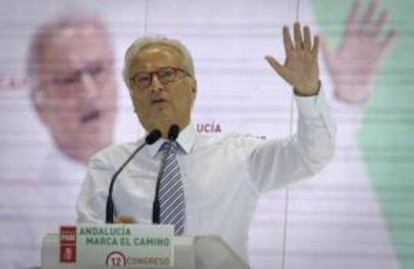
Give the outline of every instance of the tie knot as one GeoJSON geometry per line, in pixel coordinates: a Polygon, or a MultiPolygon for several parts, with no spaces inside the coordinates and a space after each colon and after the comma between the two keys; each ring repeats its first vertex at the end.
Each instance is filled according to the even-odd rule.
{"type": "Polygon", "coordinates": [[[178,143],[174,141],[173,142],[167,141],[163,143],[160,149],[160,151],[168,153],[169,151],[171,154],[176,153],[176,152],[178,148],[178,143]]]}

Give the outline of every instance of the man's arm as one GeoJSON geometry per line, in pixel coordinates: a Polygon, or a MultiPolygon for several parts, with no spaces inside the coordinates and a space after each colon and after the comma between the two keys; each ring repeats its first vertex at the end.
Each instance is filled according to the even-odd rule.
{"type": "Polygon", "coordinates": [[[249,160],[249,172],[252,180],[260,192],[280,188],[306,177],[314,175],[327,165],[334,155],[335,141],[335,135],[336,131],[334,122],[330,115],[328,107],[323,92],[322,88],[316,96],[305,97],[295,96],[298,112],[298,120],[297,133],[282,140],[278,139],[269,140],[259,144],[253,150],[249,160]]]}
{"type": "Polygon", "coordinates": [[[310,29],[306,25],[303,29],[303,38],[299,22],[294,24],[294,41],[292,41],[287,25],[283,27],[283,40],[287,58],[282,66],[272,55],[265,58],[276,72],[293,87],[298,109],[298,127],[297,134],[282,140],[271,140],[261,144],[251,153],[249,170],[252,178],[258,188],[263,191],[283,186],[291,182],[314,174],[325,166],[333,156],[335,140],[335,127],[323,94],[319,80],[318,56],[319,44],[319,36],[314,36],[312,45],[310,29]]]}

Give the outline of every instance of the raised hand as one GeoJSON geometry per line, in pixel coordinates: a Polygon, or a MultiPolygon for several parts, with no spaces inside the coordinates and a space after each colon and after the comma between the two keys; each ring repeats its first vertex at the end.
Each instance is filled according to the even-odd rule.
{"type": "Polygon", "coordinates": [[[308,26],[303,27],[303,38],[300,23],[294,23],[294,42],[292,41],[288,26],[283,26],[283,39],[286,56],[285,62],[283,65],[277,61],[274,57],[270,56],[265,57],[268,62],[277,73],[287,82],[294,87],[295,94],[303,96],[309,96],[317,94],[319,87],[319,74],[318,61],[319,37],[315,36],[312,41],[310,30],[308,26]]]}
{"type": "Polygon", "coordinates": [[[322,48],[333,83],[335,95],[339,100],[352,103],[358,103],[366,101],[369,97],[377,77],[378,70],[387,50],[395,40],[398,34],[396,29],[392,29],[384,36],[382,33],[389,16],[387,10],[383,10],[378,17],[378,19],[374,20],[374,15],[379,8],[379,0],[371,1],[365,10],[361,9],[362,2],[358,0],[354,4],[348,16],[345,30],[343,34],[342,39],[337,49],[333,51],[329,48],[325,40],[321,42],[322,48]]]}

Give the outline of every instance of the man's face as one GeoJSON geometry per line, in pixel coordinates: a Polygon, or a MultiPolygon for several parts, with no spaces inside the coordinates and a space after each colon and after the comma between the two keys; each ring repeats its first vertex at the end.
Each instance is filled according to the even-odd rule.
{"type": "MultiPolygon", "coordinates": [[[[150,131],[156,128],[160,130],[165,138],[169,128],[173,124],[177,124],[182,128],[186,127],[190,120],[192,107],[196,94],[196,81],[186,73],[178,71],[176,79],[173,82],[163,83],[157,75],[152,75],[151,84],[146,88],[138,88],[132,81],[130,91],[134,107],[140,121],[146,130],[150,131]]],[[[129,78],[141,72],[153,72],[165,67],[171,67],[184,70],[188,73],[188,68],[185,64],[183,56],[173,48],[163,45],[152,45],[142,50],[133,56],[129,70],[129,78]]]]}
{"type": "Polygon", "coordinates": [[[36,108],[42,120],[50,130],[56,144],[66,155],[79,161],[86,162],[91,155],[111,142],[116,108],[116,90],[112,60],[112,52],[108,37],[93,26],[78,27],[66,28],[44,40],[44,52],[39,72],[39,87],[34,97],[36,108]]]}

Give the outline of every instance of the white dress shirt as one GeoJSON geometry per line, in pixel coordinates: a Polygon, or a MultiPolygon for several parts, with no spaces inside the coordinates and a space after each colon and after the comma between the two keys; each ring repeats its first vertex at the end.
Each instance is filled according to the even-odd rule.
{"type": "MultiPolygon", "coordinates": [[[[214,234],[223,238],[238,255],[247,261],[247,246],[249,226],[255,210],[257,200],[261,192],[283,187],[300,179],[313,175],[327,164],[333,155],[334,147],[335,128],[322,92],[318,96],[308,97],[295,97],[299,113],[297,134],[283,139],[265,140],[233,134],[210,136],[197,134],[191,123],[181,132],[177,140],[180,146],[177,156],[181,171],[186,202],[186,222],[184,235],[201,235],[214,234]]],[[[163,138],[156,143],[142,149],[119,175],[115,184],[113,196],[117,215],[133,216],[138,223],[152,223],[152,206],[155,193],[156,180],[160,169],[161,155],[158,151],[163,142],[163,138]]],[[[78,222],[101,223],[105,221],[105,208],[109,183],[113,174],[139,145],[143,143],[142,139],[137,142],[108,147],[97,154],[91,159],[87,175],[77,202],[78,222]]]]}

